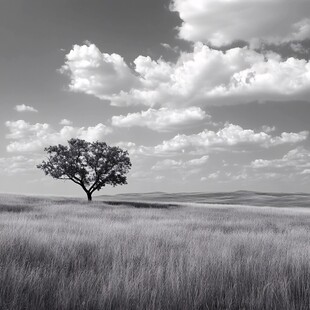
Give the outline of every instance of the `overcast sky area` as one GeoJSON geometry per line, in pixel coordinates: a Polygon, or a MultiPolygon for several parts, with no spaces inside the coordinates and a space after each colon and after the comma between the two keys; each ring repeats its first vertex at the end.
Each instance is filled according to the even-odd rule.
{"type": "Polygon", "coordinates": [[[100,194],[160,191],[170,192],[201,191],[209,192],[218,191],[250,190],[276,192],[310,192],[310,139],[309,135],[310,97],[310,0],[130,0],[7,0],[0,3],[0,121],[1,125],[0,144],[0,192],[30,194],[63,195],[85,195],[75,183],[52,180],[35,166],[45,158],[44,147],[60,143],[64,144],[71,138],[76,137],[91,141],[101,140],[128,150],[133,165],[125,186],[103,188],[100,194]]]}

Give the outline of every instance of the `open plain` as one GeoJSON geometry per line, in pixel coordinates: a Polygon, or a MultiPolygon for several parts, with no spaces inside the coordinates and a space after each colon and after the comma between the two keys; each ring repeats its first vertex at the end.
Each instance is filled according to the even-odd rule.
{"type": "Polygon", "coordinates": [[[9,310],[34,309],[237,309],[309,309],[310,295],[310,248],[309,244],[310,226],[310,208],[296,208],[255,207],[235,205],[215,205],[142,202],[119,203],[96,201],[90,204],[78,199],[0,195],[0,308],[9,310]]]}

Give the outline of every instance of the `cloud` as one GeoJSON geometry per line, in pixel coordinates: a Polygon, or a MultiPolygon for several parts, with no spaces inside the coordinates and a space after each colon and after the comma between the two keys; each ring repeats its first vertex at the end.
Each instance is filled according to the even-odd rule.
{"type": "Polygon", "coordinates": [[[262,159],[257,159],[253,161],[250,166],[255,169],[278,169],[289,168],[300,171],[301,174],[306,170],[310,168],[310,151],[301,146],[290,151],[281,158],[279,159],[266,160],[262,159]]]}
{"type": "Polygon", "coordinates": [[[37,113],[39,111],[34,108],[35,107],[24,105],[26,104],[20,104],[22,105],[17,105],[15,106],[15,110],[18,112],[33,112],[37,113]]]}
{"type": "Polygon", "coordinates": [[[295,52],[301,54],[309,55],[308,54],[310,53],[309,49],[303,46],[304,45],[298,42],[292,42],[290,45],[291,49],[295,52]]]}
{"type": "Polygon", "coordinates": [[[271,0],[265,1],[255,0],[251,1],[237,0],[173,0],[171,6],[171,10],[178,12],[183,22],[179,29],[179,36],[183,39],[194,42],[200,41],[211,44],[218,47],[230,44],[237,40],[249,42],[255,46],[261,42],[276,44],[310,38],[310,2],[307,0],[271,0]]]}
{"type": "Polygon", "coordinates": [[[12,140],[7,147],[7,152],[29,152],[42,151],[45,146],[61,143],[65,143],[72,138],[80,138],[89,141],[94,141],[103,139],[107,134],[111,133],[111,129],[108,127],[100,123],[93,127],[81,127],[63,126],[60,131],[57,131],[48,124],[46,123],[41,123],[31,124],[22,120],[16,121],[7,121],[5,124],[10,133],[6,137],[7,139],[12,140]]]}
{"type": "Polygon", "coordinates": [[[247,167],[247,171],[253,174],[253,177],[255,177],[259,180],[274,178],[276,178],[282,181],[285,180],[285,181],[289,180],[296,183],[299,180],[298,182],[307,181],[310,176],[310,150],[301,146],[291,150],[281,158],[271,159],[257,159],[251,162],[251,164],[247,167]]]}
{"type": "Polygon", "coordinates": [[[218,179],[221,172],[222,171],[216,171],[216,172],[209,174],[208,177],[203,177],[202,176],[201,181],[205,181],[209,179],[218,179]]]}
{"type": "MultiPolygon", "coordinates": [[[[218,151],[240,152],[257,150],[258,149],[266,149],[281,145],[292,145],[306,140],[309,135],[309,131],[302,131],[298,133],[290,133],[284,132],[277,136],[273,136],[270,134],[263,131],[256,132],[251,129],[245,129],[237,125],[226,123],[225,126],[217,131],[208,130],[206,129],[199,133],[190,135],[182,134],[178,134],[169,140],[165,140],[160,144],[153,146],[149,146],[137,145],[132,142],[119,142],[117,145],[127,150],[131,155],[138,156],[170,156],[179,155],[184,153],[189,154],[203,154],[218,151]]],[[[168,162],[172,165],[177,164],[173,162],[168,162]]]]}
{"type": "Polygon", "coordinates": [[[93,44],[86,45],[74,45],[71,51],[66,56],[66,60],[60,71],[69,75],[71,82],[70,80],[69,90],[76,92],[80,92],[92,95],[104,100],[112,100],[113,96],[117,95],[122,91],[128,91],[136,83],[137,79],[120,55],[114,54],[101,53],[99,49],[93,44]]]}
{"type": "Polygon", "coordinates": [[[176,63],[167,62],[162,59],[156,61],[147,56],[139,56],[134,60],[134,69],[130,70],[120,55],[101,53],[95,45],[85,46],[75,45],[68,55],[62,71],[69,74],[71,81],[69,86],[70,90],[93,95],[101,99],[109,100],[111,105],[118,106],[143,105],[151,107],[168,107],[173,109],[183,107],[248,103],[253,101],[284,100],[308,100],[310,95],[310,62],[303,59],[290,58],[283,60],[280,55],[270,52],[262,54],[248,48],[234,48],[224,51],[212,49],[201,43],[196,43],[191,52],[185,52],[181,53],[176,63]]]}
{"type": "Polygon", "coordinates": [[[15,156],[11,157],[4,157],[0,158],[0,171],[2,175],[8,175],[23,174],[31,172],[35,170],[36,169],[36,165],[39,161],[38,162],[38,158],[30,158],[23,156],[15,156]]]}
{"type": "Polygon", "coordinates": [[[121,115],[112,117],[112,125],[118,127],[132,127],[137,126],[142,127],[146,127],[152,130],[159,131],[161,132],[174,130],[180,128],[184,128],[184,126],[195,124],[205,119],[210,119],[211,117],[204,112],[201,108],[197,107],[188,107],[190,108],[176,109],[161,108],[157,110],[151,108],[145,111],[134,113],[130,113],[125,116],[121,115]]]}
{"type": "Polygon", "coordinates": [[[251,129],[244,129],[240,126],[227,123],[223,128],[217,131],[205,130],[197,134],[187,135],[183,134],[177,135],[172,139],[164,141],[160,144],[154,147],[154,153],[162,154],[169,153],[187,152],[200,153],[208,152],[216,150],[233,150],[238,151],[250,150],[254,148],[268,148],[279,145],[286,144],[294,144],[303,141],[308,137],[309,133],[308,131],[304,131],[297,133],[288,133],[284,132],[279,136],[272,137],[271,135],[264,132],[256,132],[251,129]]]}
{"type": "Polygon", "coordinates": [[[135,158],[140,158],[141,155],[146,156],[150,155],[151,156],[152,156],[154,152],[152,149],[152,147],[148,147],[141,145],[137,145],[136,143],[129,141],[120,141],[114,144],[117,146],[125,150],[127,150],[130,155],[135,158]]]}
{"type": "Polygon", "coordinates": [[[275,125],[274,127],[273,125],[272,127],[267,125],[263,125],[262,128],[263,131],[267,133],[270,133],[275,131],[276,129],[275,125]]]}
{"type": "Polygon", "coordinates": [[[234,175],[231,176],[231,180],[237,181],[244,180],[248,179],[249,175],[244,171],[242,173],[234,175]]]}
{"type": "Polygon", "coordinates": [[[71,121],[67,119],[62,119],[59,123],[61,125],[65,125],[63,126],[69,125],[67,126],[72,125],[72,121],[71,121]]]}
{"type": "Polygon", "coordinates": [[[172,169],[186,169],[204,166],[207,162],[209,158],[209,156],[205,155],[200,158],[196,158],[188,161],[180,160],[166,159],[158,162],[150,169],[157,171],[164,171],[172,169]]]}
{"type": "Polygon", "coordinates": [[[166,43],[161,43],[160,45],[166,49],[167,50],[171,51],[175,53],[179,53],[180,52],[180,48],[178,46],[172,47],[170,44],[166,43]]]}
{"type": "Polygon", "coordinates": [[[134,173],[133,171],[129,172],[128,177],[128,178],[133,179],[135,179],[136,182],[143,182],[154,183],[152,182],[158,183],[163,182],[166,178],[166,176],[156,174],[152,171],[140,170],[135,169],[134,173]]]}

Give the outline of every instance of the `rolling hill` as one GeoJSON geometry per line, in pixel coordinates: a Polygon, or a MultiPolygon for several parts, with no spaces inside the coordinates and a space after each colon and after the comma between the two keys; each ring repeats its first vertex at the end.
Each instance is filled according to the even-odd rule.
{"type": "Polygon", "coordinates": [[[187,202],[194,203],[217,204],[249,205],[254,206],[263,206],[286,207],[310,207],[310,194],[302,193],[270,193],[246,191],[237,191],[235,192],[227,192],[209,193],[199,192],[177,193],[154,192],[146,193],[133,193],[113,195],[105,195],[97,196],[96,199],[107,201],[136,201],[171,202],[187,202]]]}

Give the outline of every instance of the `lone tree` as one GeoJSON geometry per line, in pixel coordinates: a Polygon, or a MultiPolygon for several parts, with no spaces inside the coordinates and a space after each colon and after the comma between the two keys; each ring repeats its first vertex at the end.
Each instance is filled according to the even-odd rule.
{"type": "Polygon", "coordinates": [[[48,159],[36,167],[42,169],[46,175],[49,175],[56,179],[66,180],[70,180],[82,187],[87,195],[88,201],[92,201],[92,195],[94,191],[99,190],[106,185],[111,185],[113,186],[127,184],[126,174],[128,173],[131,167],[130,159],[127,152],[118,147],[113,147],[109,146],[104,142],[97,141],[92,143],[79,139],[72,139],[68,141],[68,146],[61,145],[51,146],[45,149],[48,155],[48,159]]]}

